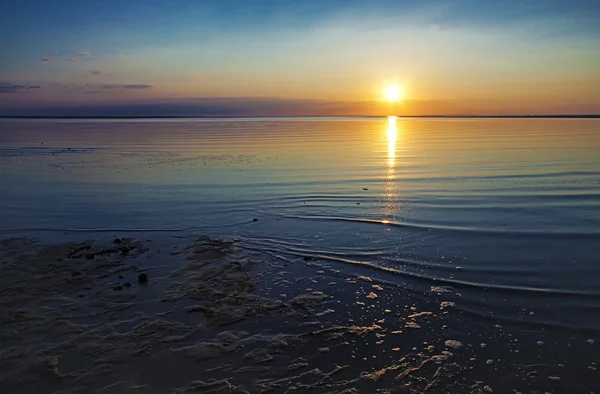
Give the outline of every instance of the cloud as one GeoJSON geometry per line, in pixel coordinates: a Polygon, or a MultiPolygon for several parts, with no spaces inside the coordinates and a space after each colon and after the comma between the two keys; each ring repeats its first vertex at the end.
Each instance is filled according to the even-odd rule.
{"type": "Polygon", "coordinates": [[[0,82],[0,93],[17,93],[33,89],[40,89],[41,87],[37,85],[25,85],[13,84],[5,82],[0,82]]]}
{"type": "Polygon", "coordinates": [[[50,56],[41,59],[42,64],[43,63],[48,63],[55,59],[54,58],[58,56],[59,54],[59,53],[55,51],[51,53],[50,56]]]}
{"type": "Polygon", "coordinates": [[[91,70],[90,73],[92,76],[96,76],[111,77],[112,75],[113,74],[108,74],[98,70],[91,70]]]}
{"type": "Polygon", "coordinates": [[[153,87],[152,85],[142,84],[119,84],[113,85],[115,84],[111,85],[103,85],[102,88],[106,90],[111,89],[126,89],[137,90],[148,89],[153,87]]]}
{"type": "Polygon", "coordinates": [[[72,58],[68,58],[67,61],[72,62],[74,62],[78,59],[74,57],[70,57],[72,58]]]}
{"type": "Polygon", "coordinates": [[[74,56],[79,57],[85,57],[90,56],[90,53],[85,51],[81,51],[83,52],[79,52],[74,56]]]}

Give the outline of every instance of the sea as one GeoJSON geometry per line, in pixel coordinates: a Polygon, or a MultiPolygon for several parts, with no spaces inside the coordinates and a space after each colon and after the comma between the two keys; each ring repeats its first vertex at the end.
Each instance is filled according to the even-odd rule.
{"type": "MultiPolygon", "coordinates": [[[[600,353],[599,343],[591,339],[600,336],[600,119],[558,118],[467,118],[342,117],[332,118],[115,119],[5,119],[0,121],[0,238],[32,236],[55,242],[75,234],[82,236],[135,234],[166,238],[187,233],[234,240],[246,250],[289,262],[331,267],[342,275],[360,276],[395,285],[423,299],[448,290],[460,295],[455,307],[482,327],[500,325],[524,332],[553,333],[558,358],[552,363],[568,362],[569,346],[575,346],[594,360],[600,353]]],[[[579,365],[588,393],[600,379],[594,363],[579,365]]]]}

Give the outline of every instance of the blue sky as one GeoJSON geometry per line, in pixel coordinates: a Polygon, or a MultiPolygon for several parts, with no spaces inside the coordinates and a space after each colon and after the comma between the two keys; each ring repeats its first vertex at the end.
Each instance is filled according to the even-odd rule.
{"type": "MultiPolygon", "coordinates": [[[[317,108],[324,100],[347,103],[347,111],[356,111],[362,101],[364,110],[373,112],[385,84],[402,84],[407,92],[403,110],[409,113],[479,112],[502,113],[527,112],[543,113],[600,111],[600,1],[517,0],[499,1],[451,0],[396,1],[386,0],[224,1],[154,0],[142,1],[86,0],[73,1],[5,0],[0,7],[0,48],[5,55],[0,65],[0,114],[39,108],[79,108],[84,105],[108,108],[151,105],[154,112],[161,102],[172,111],[179,103],[189,111],[190,99],[234,98],[238,109],[240,100],[313,100],[317,108]]],[[[257,111],[266,111],[262,103],[257,111]]]]}

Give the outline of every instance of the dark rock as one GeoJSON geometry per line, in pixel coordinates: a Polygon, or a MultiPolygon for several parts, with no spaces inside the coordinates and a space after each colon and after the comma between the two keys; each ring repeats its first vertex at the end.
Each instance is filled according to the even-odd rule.
{"type": "Polygon", "coordinates": [[[115,238],[113,241],[114,244],[121,244],[122,242],[123,241],[119,238],[115,238]]]}
{"type": "Polygon", "coordinates": [[[118,279],[122,279],[125,277],[122,275],[117,276],[120,278],[118,279]]]}
{"type": "Polygon", "coordinates": [[[95,258],[95,254],[93,253],[88,253],[90,254],[86,254],[85,257],[86,259],[90,259],[90,260],[95,258]]]}
{"type": "Polygon", "coordinates": [[[128,288],[132,286],[130,282],[125,282],[123,286],[128,288]]]}
{"type": "Polygon", "coordinates": [[[85,294],[80,294],[76,297],[82,298],[85,297],[85,294]]]}
{"type": "Polygon", "coordinates": [[[252,220],[253,222],[257,222],[259,220],[257,218],[253,218],[252,220]]]}
{"type": "Polygon", "coordinates": [[[362,188],[362,190],[366,191],[369,189],[367,188],[362,188]]]}
{"type": "Polygon", "coordinates": [[[116,285],[118,286],[114,286],[113,289],[113,290],[118,291],[118,290],[122,290],[123,287],[120,285],[116,285]]]}
{"type": "Polygon", "coordinates": [[[147,274],[143,273],[138,275],[138,282],[141,283],[147,283],[149,280],[149,278],[147,274]]]}
{"type": "Polygon", "coordinates": [[[304,256],[303,259],[305,261],[314,261],[319,260],[315,257],[309,256],[304,256]]]}
{"type": "Polygon", "coordinates": [[[83,274],[79,271],[73,271],[72,273],[72,277],[76,277],[81,275],[83,274]]]}
{"type": "Polygon", "coordinates": [[[2,261],[1,265],[2,264],[8,264],[8,261],[2,261]]]}

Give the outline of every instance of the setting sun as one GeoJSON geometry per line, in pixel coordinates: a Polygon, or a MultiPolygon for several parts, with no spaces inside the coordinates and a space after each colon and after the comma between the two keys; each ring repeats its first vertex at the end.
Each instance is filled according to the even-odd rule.
{"type": "Polygon", "coordinates": [[[392,86],[388,86],[385,90],[385,96],[388,101],[393,101],[391,102],[399,101],[402,97],[403,96],[403,92],[400,86],[396,85],[390,85],[392,86]]]}

